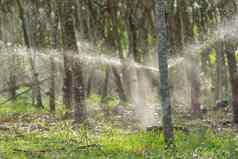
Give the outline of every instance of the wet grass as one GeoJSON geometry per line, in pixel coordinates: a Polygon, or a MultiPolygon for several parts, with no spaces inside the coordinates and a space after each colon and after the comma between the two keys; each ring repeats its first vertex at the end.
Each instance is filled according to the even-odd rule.
{"type": "Polygon", "coordinates": [[[8,128],[3,130],[0,126],[0,158],[13,159],[97,159],[167,159],[189,159],[193,158],[198,159],[236,159],[238,155],[238,136],[231,131],[221,132],[217,134],[209,128],[204,128],[190,129],[190,133],[185,133],[181,131],[175,131],[175,145],[173,149],[166,149],[163,141],[163,137],[159,131],[155,132],[139,132],[129,133],[119,128],[113,128],[107,125],[104,125],[103,129],[98,133],[82,126],[82,127],[75,129],[70,120],[62,120],[56,115],[51,115],[45,111],[41,111],[29,105],[25,105],[20,102],[16,102],[0,108],[1,121],[0,125],[4,125],[8,128]],[[12,118],[16,118],[12,121],[8,120],[3,120],[12,118]]]}
{"type": "Polygon", "coordinates": [[[176,147],[172,150],[165,149],[162,137],[157,134],[148,133],[126,134],[115,132],[109,134],[105,134],[96,139],[92,136],[87,136],[92,139],[87,143],[82,140],[82,134],[79,132],[63,130],[56,133],[51,131],[46,134],[42,134],[34,133],[21,136],[8,135],[0,136],[0,151],[3,158],[15,159],[22,158],[60,158],[65,159],[72,158],[84,158],[88,159],[95,158],[116,158],[120,159],[129,158],[141,159],[146,158],[154,159],[165,158],[188,158],[186,159],[195,158],[234,159],[238,156],[238,137],[227,135],[217,136],[207,131],[202,138],[199,134],[195,134],[186,136],[180,133],[176,133],[176,147]]]}

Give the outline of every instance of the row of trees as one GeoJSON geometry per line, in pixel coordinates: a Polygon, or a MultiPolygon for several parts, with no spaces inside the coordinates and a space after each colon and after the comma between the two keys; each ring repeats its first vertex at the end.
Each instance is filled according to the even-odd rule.
{"type": "MultiPolygon", "coordinates": [[[[110,56],[118,56],[123,62],[127,59],[143,64],[148,64],[153,62],[154,57],[157,57],[153,48],[158,40],[158,50],[160,73],[160,86],[161,102],[163,110],[164,131],[168,142],[172,141],[171,103],[169,97],[168,69],[167,58],[175,56],[183,56],[188,59],[194,64],[192,68],[187,69],[191,90],[191,108],[193,113],[197,113],[201,111],[201,93],[204,93],[199,72],[194,70],[201,66],[201,70],[212,82],[211,93],[214,87],[215,100],[223,100],[229,90],[227,69],[229,69],[233,106],[234,122],[238,124],[238,95],[237,88],[238,82],[236,64],[236,40],[230,40],[229,37],[211,39],[214,30],[218,24],[227,23],[234,18],[237,11],[237,0],[227,0],[210,1],[204,0],[160,0],[156,1],[150,0],[130,0],[126,1],[122,0],[64,0],[60,1],[54,0],[1,0],[0,17],[0,40],[7,44],[8,42],[25,46],[28,49],[31,74],[31,82],[27,84],[32,87],[32,102],[38,107],[43,107],[41,85],[43,81],[40,80],[41,75],[37,69],[36,64],[37,49],[48,48],[58,50],[63,50],[64,67],[63,92],[63,100],[66,107],[74,110],[74,118],[77,123],[82,123],[86,118],[86,109],[85,102],[86,94],[90,96],[94,73],[94,68],[92,68],[85,73],[82,61],[71,58],[83,54],[78,47],[78,42],[88,41],[99,48],[105,47],[110,49],[114,54],[110,56]],[[201,42],[202,41],[209,41],[205,48],[199,50],[192,55],[188,53],[184,53],[188,44],[201,42]],[[216,54],[216,68],[211,59],[214,49],[216,54]]],[[[106,65],[102,95],[104,99],[108,94],[108,83],[111,73],[115,79],[118,95],[122,101],[128,101],[136,103],[136,99],[133,95],[133,91],[142,92],[144,88],[140,87],[143,81],[140,75],[145,73],[133,68],[125,69],[119,69],[114,66],[106,65]]],[[[55,111],[56,88],[56,74],[57,70],[54,57],[50,56],[49,80],[49,104],[51,112],[55,111]]],[[[9,89],[4,89],[10,92],[11,98],[15,101],[17,94],[17,90],[21,84],[19,85],[16,68],[9,72],[9,89]]],[[[153,76],[150,71],[146,71],[146,76],[150,76],[151,83],[157,83],[158,78],[153,76]]],[[[11,59],[12,66],[15,66],[19,60],[13,55],[11,59]]]]}

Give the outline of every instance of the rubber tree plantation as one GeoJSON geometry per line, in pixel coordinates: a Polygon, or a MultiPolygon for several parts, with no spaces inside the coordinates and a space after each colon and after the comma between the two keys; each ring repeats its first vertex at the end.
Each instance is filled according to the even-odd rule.
{"type": "Polygon", "coordinates": [[[238,0],[61,0],[0,0],[0,159],[176,159],[236,159],[238,155],[238,66],[238,0]]]}

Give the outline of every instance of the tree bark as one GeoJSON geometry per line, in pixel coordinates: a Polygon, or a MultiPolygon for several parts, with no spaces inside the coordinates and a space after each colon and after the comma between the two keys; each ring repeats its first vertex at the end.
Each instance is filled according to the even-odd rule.
{"type": "Polygon", "coordinates": [[[225,67],[224,50],[224,42],[222,41],[218,42],[217,41],[216,50],[217,55],[216,60],[217,60],[216,63],[216,82],[215,99],[216,101],[220,101],[223,100],[224,96],[224,90],[223,88],[225,84],[224,81],[225,83],[225,73],[226,75],[225,69],[226,65],[225,67]]]}
{"type": "MultiPolygon", "coordinates": [[[[57,50],[57,47],[59,43],[59,37],[58,35],[59,31],[58,27],[59,17],[58,19],[59,14],[57,8],[56,10],[57,4],[58,3],[54,0],[52,1],[48,1],[49,13],[51,28],[51,33],[52,31],[51,38],[51,44],[53,48],[53,49],[57,50]]],[[[49,104],[50,110],[51,112],[55,112],[55,108],[56,104],[55,99],[56,101],[55,88],[55,82],[56,70],[55,61],[53,55],[51,55],[50,58],[50,63],[51,67],[50,74],[50,79],[49,83],[50,87],[49,92],[49,104]]]]}
{"type": "Polygon", "coordinates": [[[91,94],[92,86],[92,84],[94,77],[95,70],[94,69],[96,68],[90,68],[93,70],[90,71],[87,83],[87,96],[88,98],[91,94]]]}
{"type": "Polygon", "coordinates": [[[16,96],[16,76],[14,72],[11,72],[10,75],[9,84],[10,92],[10,96],[13,101],[16,101],[17,97],[16,96]]]}
{"type": "Polygon", "coordinates": [[[166,22],[165,13],[166,12],[165,7],[165,1],[163,0],[158,0],[157,3],[156,7],[157,13],[157,27],[156,32],[157,30],[158,50],[159,63],[160,77],[160,96],[162,111],[162,120],[164,137],[165,141],[168,146],[172,144],[174,139],[173,130],[172,118],[171,113],[172,115],[171,108],[171,103],[170,98],[168,78],[168,58],[169,50],[168,39],[166,22]]]}
{"type": "Polygon", "coordinates": [[[119,74],[120,73],[118,73],[116,68],[112,66],[113,75],[114,75],[118,90],[118,93],[120,98],[123,102],[127,101],[127,97],[124,90],[123,85],[122,79],[121,78],[119,74]]]}
{"type": "Polygon", "coordinates": [[[51,73],[50,78],[50,83],[49,98],[49,104],[50,110],[51,112],[55,112],[55,104],[56,106],[55,100],[56,96],[55,98],[55,73],[56,75],[55,71],[56,73],[55,63],[53,57],[50,57],[51,66],[51,70],[50,75],[51,73]]]}
{"type": "Polygon", "coordinates": [[[102,93],[102,98],[101,102],[104,102],[106,98],[108,95],[108,87],[110,76],[110,66],[107,66],[105,73],[105,79],[103,88],[102,93]]]}
{"type": "MultiPolygon", "coordinates": [[[[19,16],[22,22],[22,26],[24,38],[25,44],[27,48],[28,48],[30,52],[29,59],[31,67],[32,77],[32,79],[35,84],[32,89],[32,104],[35,105],[35,99],[36,101],[36,106],[40,108],[43,107],[42,99],[41,96],[41,92],[38,78],[38,74],[35,67],[34,59],[33,59],[31,54],[32,52],[31,47],[32,49],[31,38],[33,39],[32,35],[29,35],[31,34],[27,32],[27,26],[28,24],[25,17],[26,15],[24,11],[24,9],[20,0],[16,0],[19,10],[19,16]]],[[[35,52],[34,53],[35,55],[35,52]]]]}
{"type": "MultiPolygon", "coordinates": [[[[60,2],[58,2],[60,7],[61,7],[61,20],[62,36],[64,51],[63,57],[64,59],[64,70],[63,89],[63,102],[67,109],[71,109],[72,107],[72,86],[73,82],[72,75],[72,69],[71,62],[72,64],[72,59],[71,59],[73,55],[70,55],[70,50],[76,50],[75,45],[75,41],[73,41],[72,36],[75,37],[74,32],[72,29],[73,27],[73,20],[71,16],[74,16],[71,10],[73,9],[68,9],[73,6],[66,6],[71,4],[68,4],[64,1],[60,2]]],[[[71,0],[67,3],[72,3],[71,0]]]]}
{"type": "MultiPolygon", "coordinates": [[[[225,50],[228,62],[229,71],[231,87],[232,91],[232,100],[233,118],[233,122],[236,124],[238,124],[238,78],[237,63],[235,55],[235,47],[229,44],[226,44],[226,50],[225,50]]],[[[231,42],[232,41],[228,42],[231,43],[231,42]]]]}
{"type": "Polygon", "coordinates": [[[74,109],[74,119],[75,123],[80,124],[85,122],[86,118],[85,94],[84,89],[83,74],[82,69],[82,65],[81,61],[77,61],[77,59],[73,57],[78,54],[77,41],[75,33],[74,22],[74,12],[76,7],[75,6],[74,0],[67,0],[63,1],[63,13],[62,26],[63,30],[62,34],[63,36],[65,67],[66,65],[65,72],[65,78],[64,82],[65,86],[64,95],[68,103],[67,104],[71,103],[71,97],[73,102],[72,102],[74,109]]]}

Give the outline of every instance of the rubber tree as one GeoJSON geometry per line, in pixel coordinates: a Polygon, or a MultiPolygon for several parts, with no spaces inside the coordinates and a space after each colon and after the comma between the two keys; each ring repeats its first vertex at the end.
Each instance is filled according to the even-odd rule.
{"type": "MultiPolygon", "coordinates": [[[[49,21],[51,28],[50,27],[51,33],[51,45],[54,50],[58,49],[59,45],[59,30],[58,26],[59,20],[59,11],[57,8],[57,2],[54,0],[47,2],[48,7],[48,11],[49,21]]],[[[56,81],[55,76],[56,78],[56,71],[55,60],[52,54],[50,57],[50,73],[49,90],[49,107],[51,112],[55,112],[55,108],[56,104],[55,100],[56,98],[55,85],[56,81]]]]}
{"type": "Polygon", "coordinates": [[[169,89],[169,85],[168,80],[169,82],[168,75],[168,57],[169,51],[168,38],[166,21],[165,12],[165,0],[158,0],[157,3],[156,7],[157,13],[157,20],[156,24],[157,28],[156,27],[157,32],[158,46],[159,68],[160,72],[160,96],[162,111],[162,116],[163,132],[165,141],[167,145],[171,145],[173,142],[174,137],[173,132],[173,128],[171,112],[171,105],[169,89]]]}
{"type": "MultiPolygon", "coordinates": [[[[63,45],[65,65],[65,80],[64,80],[67,87],[72,92],[68,92],[66,89],[65,95],[69,96],[69,98],[72,98],[72,104],[73,104],[74,112],[74,119],[75,123],[80,124],[84,122],[86,118],[85,94],[84,89],[83,75],[82,68],[82,62],[73,57],[77,56],[79,51],[77,47],[77,40],[75,32],[75,28],[74,24],[75,18],[75,8],[76,8],[74,0],[64,0],[62,6],[62,30],[63,45]],[[67,81],[67,79],[71,80],[72,81],[67,81]],[[66,93],[70,93],[69,95],[66,93]],[[66,77],[69,76],[71,77],[66,77]],[[71,83],[66,83],[69,82],[71,83]]],[[[67,100],[71,100],[71,99],[67,99],[67,100]]]]}
{"type": "Polygon", "coordinates": [[[232,92],[232,100],[233,118],[233,122],[236,124],[238,124],[238,78],[237,63],[235,55],[235,51],[236,49],[234,43],[232,46],[231,42],[232,44],[231,40],[230,42],[227,42],[226,46],[226,50],[225,50],[227,58],[229,70],[230,80],[232,92]]]}
{"type": "MultiPolygon", "coordinates": [[[[15,9],[14,7],[10,7],[12,6],[14,2],[7,2],[9,3],[3,1],[2,3],[1,1],[0,15],[1,13],[0,24],[1,22],[0,31],[0,40],[1,40],[5,43],[15,43],[17,40],[17,36],[10,36],[15,32],[13,31],[17,29],[16,28],[15,14],[14,13],[15,9]]],[[[17,61],[16,55],[15,55],[11,53],[11,46],[5,46],[7,49],[9,56],[8,60],[7,60],[9,64],[9,77],[8,84],[10,89],[9,90],[9,95],[12,100],[12,101],[16,101],[16,93],[17,74],[16,76],[17,65],[16,61],[17,61]]]]}
{"type": "MultiPolygon", "coordinates": [[[[36,105],[38,108],[42,108],[43,106],[40,84],[39,79],[39,75],[36,69],[34,57],[32,57],[32,51],[34,55],[35,57],[35,51],[37,50],[34,50],[36,46],[34,39],[36,38],[34,35],[32,30],[36,31],[37,33],[37,29],[32,27],[27,20],[28,17],[29,19],[29,14],[33,13],[32,12],[32,10],[26,11],[23,6],[22,1],[18,0],[16,0],[19,12],[19,17],[21,21],[22,24],[23,36],[25,44],[29,51],[29,59],[31,68],[32,80],[34,84],[33,83],[32,90],[32,102],[35,106],[35,99],[36,101],[36,105]]],[[[36,21],[34,18],[34,22],[36,21]]],[[[30,3],[29,5],[31,5],[30,3]]]]}

